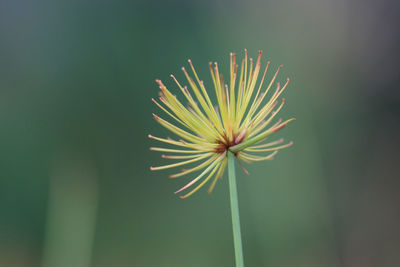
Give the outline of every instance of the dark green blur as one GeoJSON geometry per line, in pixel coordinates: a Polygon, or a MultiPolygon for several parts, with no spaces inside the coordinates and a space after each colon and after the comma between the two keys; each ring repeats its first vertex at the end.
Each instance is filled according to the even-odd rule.
{"type": "Polygon", "coordinates": [[[147,148],[158,143],[147,138],[148,134],[165,137],[170,134],[153,120],[151,113],[163,114],[150,100],[159,94],[155,78],[162,79],[171,90],[178,92],[169,77],[172,72],[186,85],[180,68],[187,65],[188,57],[193,61],[201,78],[210,86],[208,61],[218,61],[223,73],[228,73],[229,52],[236,52],[240,60],[246,47],[253,58],[262,49],[264,62],[271,60],[271,71],[284,64],[278,80],[282,82],[290,76],[291,82],[285,93],[286,105],[279,115],[284,119],[298,118],[275,136],[294,141],[295,145],[278,153],[274,161],[245,165],[251,175],[246,175],[237,167],[237,173],[245,266],[302,267],[329,267],[334,266],[389,267],[400,266],[399,160],[400,134],[399,68],[397,61],[399,40],[396,1],[298,1],[7,1],[0,2],[0,266],[11,267],[43,266],[48,267],[128,266],[149,267],[209,267],[234,266],[233,243],[226,172],[210,196],[204,188],[188,199],[182,200],[172,193],[192,178],[168,179],[175,170],[150,172],[149,167],[167,162],[147,148]]]}

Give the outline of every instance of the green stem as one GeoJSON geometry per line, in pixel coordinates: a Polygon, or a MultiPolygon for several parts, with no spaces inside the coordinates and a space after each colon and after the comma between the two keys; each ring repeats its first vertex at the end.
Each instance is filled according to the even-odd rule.
{"type": "Polygon", "coordinates": [[[242,244],[240,226],[240,222],[237,191],[235,172],[235,155],[230,151],[228,151],[228,171],[229,183],[230,195],[231,209],[232,221],[233,231],[234,243],[235,255],[236,267],[244,267],[243,259],[242,244]]]}

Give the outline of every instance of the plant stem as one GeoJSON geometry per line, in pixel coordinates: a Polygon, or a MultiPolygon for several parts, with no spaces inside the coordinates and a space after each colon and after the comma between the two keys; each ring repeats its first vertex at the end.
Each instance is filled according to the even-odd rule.
{"type": "Polygon", "coordinates": [[[229,183],[230,195],[231,209],[232,221],[233,231],[234,243],[235,255],[236,267],[244,267],[243,259],[242,244],[240,226],[240,222],[238,202],[237,189],[236,183],[235,168],[235,155],[230,151],[228,151],[228,171],[229,183]]]}

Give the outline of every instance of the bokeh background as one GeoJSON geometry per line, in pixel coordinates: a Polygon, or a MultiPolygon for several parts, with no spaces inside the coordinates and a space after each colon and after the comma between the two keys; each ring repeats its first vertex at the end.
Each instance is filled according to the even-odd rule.
{"type": "Polygon", "coordinates": [[[296,117],[297,121],[279,132],[279,136],[295,142],[294,146],[279,153],[274,161],[247,165],[251,175],[247,176],[238,169],[238,184],[246,266],[387,267],[400,266],[400,198],[399,165],[400,131],[399,54],[400,36],[398,32],[399,1],[345,0],[259,1],[16,1],[0,1],[0,266],[10,267],[167,266],[234,266],[234,260],[227,181],[226,175],[210,196],[203,190],[183,201],[172,193],[191,178],[171,180],[167,178],[171,171],[149,172],[149,166],[164,163],[159,154],[147,149],[156,143],[146,138],[149,133],[166,136],[167,132],[152,119],[151,112],[161,113],[150,100],[159,93],[154,79],[159,78],[176,91],[168,75],[173,72],[182,82],[184,77],[180,70],[191,57],[200,76],[210,85],[208,61],[219,61],[223,72],[227,73],[229,52],[236,52],[241,59],[245,47],[254,58],[259,48],[263,50],[264,62],[271,59],[273,70],[283,63],[280,81],[290,77],[292,81],[284,96],[288,102],[281,114],[282,118],[296,117]]]}

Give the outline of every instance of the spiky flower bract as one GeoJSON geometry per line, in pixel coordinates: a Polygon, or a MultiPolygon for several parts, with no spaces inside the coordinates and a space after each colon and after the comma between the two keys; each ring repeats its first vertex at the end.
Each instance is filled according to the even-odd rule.
{"type": "Polygon", "coordinates": [[[236,62],[236,54],[230,53],[230,74],[226,82],[220,73],[217,63],[208,63],[218,105],[214,106],[202,80],[200,80],[191,61],[188,60],[194,79],[188,73],[183,66],[182,70],[190,86],[190,91],[186,86],[182,86],[175,77],[171,76],[187,102],[188,106],[184,105],[160,80],[156,80],[161,90],[159,100],[151,99],[155,104],[169,116],[173,123],[153,114],[156,121],[179,137],[178,140],[156,137],[149,134],[149,138],[174,146],[173,148],[167,147],[150,147],[151,150],[169,153],[161,156],[166,159],[175,159],[179,162],[157,167],[151,167],[151,170],[162,170],[194,163],[199,164],[169,176],[173,179],[200,171],[198,175],[187,184],[174,193],[178,193],[194,185],[201,180],[199,184],[189,192],[180,198],[185,198],[191,195],[212,179],[208,192],[212,191],[218,179],[222,177],[227,163],[227,156],[228,150],[235,154],[237,160],[246,162],[272,160],[279,150],[291,146],[292,142],[283,144],[283,139],[263,143],[294,119],[273,121],[285,103],[283,98],[278,106],[279,98],[289,83],[288,78],[282,87],[279,82],[274,83],[282,66],[278,67],[269,83],[264,87],[264,82],[270,62],[267,62],[260,81],[258,81],[261,67],[260,57],[263,51],[259,51],[257,60],[255,64],[252,58],[248,59],[247,53],[245,49],[245,57],[242,61],[239,72],[236,62]],[[271,87],[275,87],[271,93],[271,87]]]}

